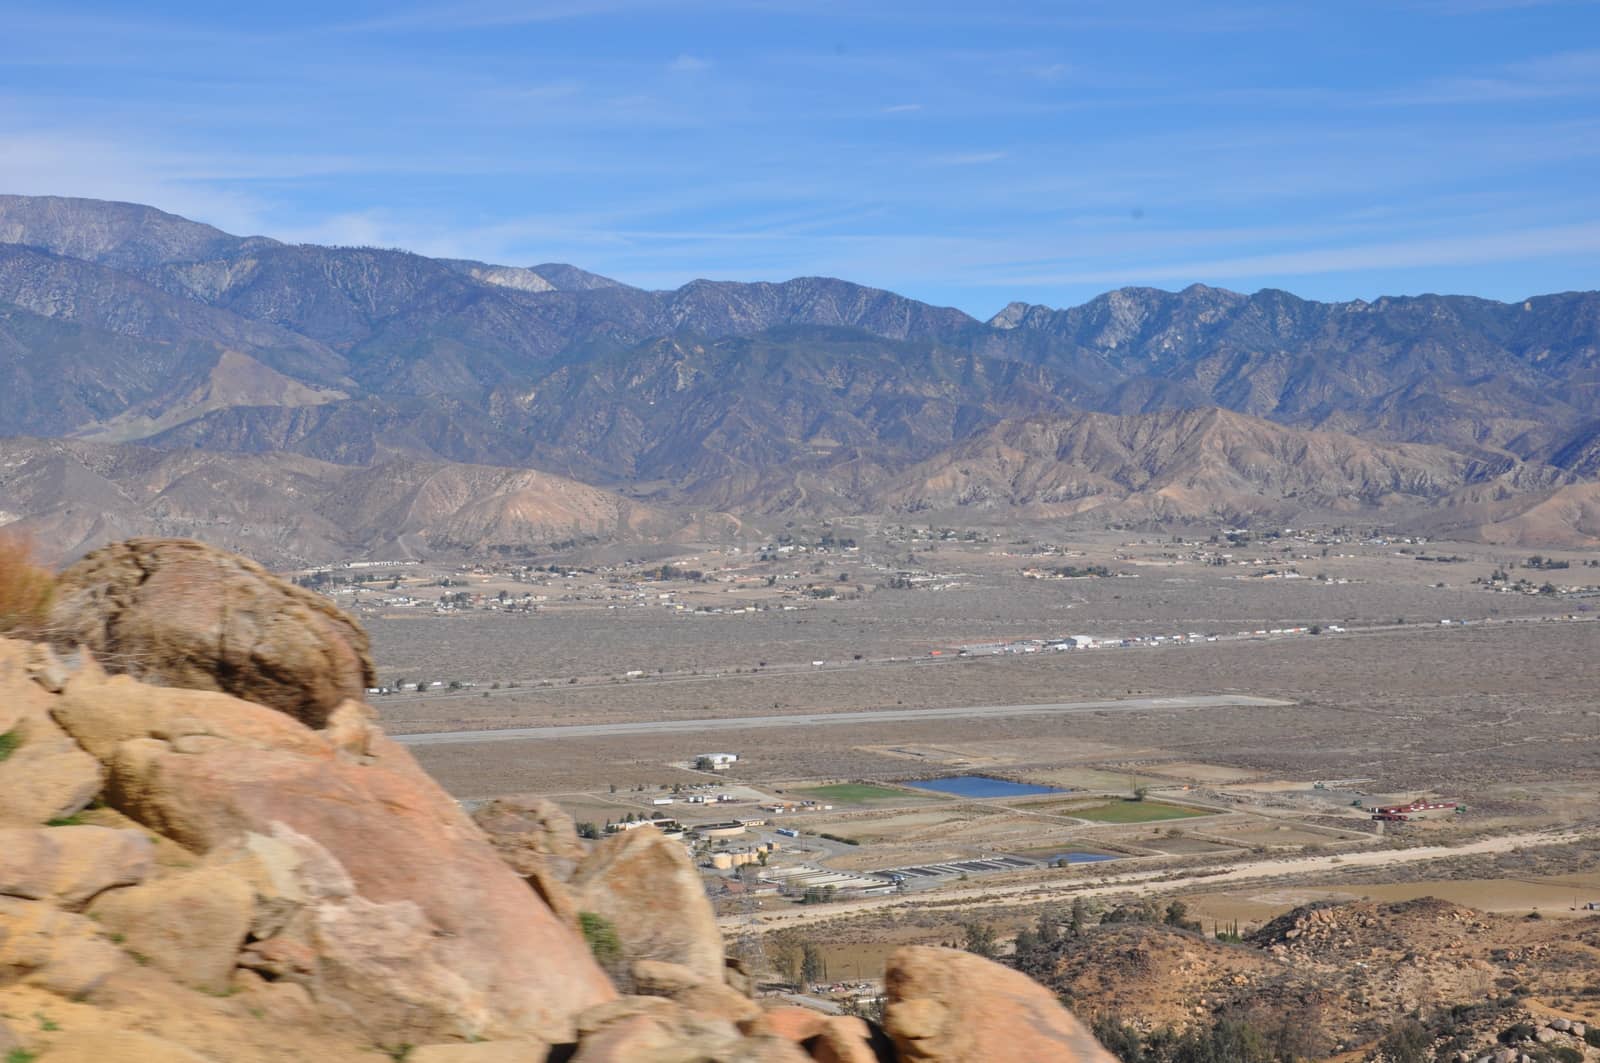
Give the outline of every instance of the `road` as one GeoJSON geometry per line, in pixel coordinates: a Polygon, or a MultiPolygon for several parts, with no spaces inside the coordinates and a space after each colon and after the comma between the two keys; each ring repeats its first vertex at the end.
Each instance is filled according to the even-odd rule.
{"type": "Polygon", "coordinates": [[[1457,846],[1431,846],[1394,850],[1376,850],[1290,858],[1278,857],[1242,862],[1224,870],[1208,868],[1187,876],[1159,870],[1100,877],[1093,886],[1085,877],[1074,876],[1051,881],[938,890],[912,899],[900,894],[798,908],[790,912],[770,912],[754,917],[730,916],[718,920],[723,926],[737,926],[741,931],[762,933],[889,907],[937,906],[944,911],[1049,901],[1059,894],[1088,897],[1123,895],[1168,895],[1185,889],[1296,876],[1333,873],[1352,868],[1390,867],[1457,857],[1508,852],[1516,848],[1568,844],[1594,838],[1598,832],[1591,826],[1546,831],[1535,831],[1482,839],[1457,846]]]}
{"type": "Polygon", "coordinates": [[[757,729],[957,719],[1119,712],[1165,711],[1225,707],[1284,707],[1294,704],[1290,701],[1241,695],[1200,695],[1134,698],[1102,701],[940,708],[883,710],[578,725],[567,725],[395,735],[392,740],[405,745],[418,746],[496,742],[670,734],[694,734],[757,729]]]}

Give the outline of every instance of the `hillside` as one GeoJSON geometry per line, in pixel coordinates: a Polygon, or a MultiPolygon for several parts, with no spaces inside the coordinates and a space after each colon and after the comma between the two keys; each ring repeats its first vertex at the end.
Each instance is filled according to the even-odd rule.
{"type": "Polygon", "coordinates": [[[1095,1030],[1121,1058],[1172,1059],[1173,1031],[1253,1028],[1260,1042],[1295,1058],[1374,1058],[1373,1051],[1400,1030],[1427,1050],[1413,1059],[1475,1059],[1508,1044],[1567,1045],[1577,1060],[1593,1058],[1584,1023],[1559,1018],[1564,1011],[1580,1018],[1587,1012],[1580,974],[1600,964],[1600,919],[1541,920],[1490,914],[1431,898],[1395,903],[1356,902],[1298,907],[1234,943],[1161,923],[1160,912],[1122,908],[1113,920],[1049,942],[1030,932],[1013,961],[1020,969],[1050,986],[1082,1013],[1099,1016],[1095,1030]],[[1150,1055],[1132,1055],[1143,1042],[1150,1055]]]}
{"type": "Polygon", "coordinates": [[[56,440],[0,439],[0,523],[12,524],[64,558],[139,532],[194,537],[279,565],[370,554],[406,558],[449,552],[486,553],[543,549],[599,541],[621,541],[669,535],[681,526],[670,513],[569,479],[535,471],[392,459],[366,467],[342,466],[291,455],[226,455],[188,449],[173,451],[56,440]]]}
{"type": "Polygon", "coordinates": [[[1046,515],[1070,514],[1102,509],[1121,518],[1140,515],[1214,519],[1229,522],[1384,509],[1394,512],[1439,503],[1468,484],[1517,480],[1520,488],[1559,477],[1555,470],[1528,471],[1509,460],[1485,463],[1440,446],[1371,443],[1342,433],[1300,431],[1215,408],[1123,416],[1092,414],[1004,422],[905,472],[882,495],[891,508],[913,510],[971,507],[1046,515]]]}
{"type": "MultiPolygon", "coordinates": [[[[349,467],[401,462],[545,470],[665,506],[806,517],[878,511],[960,511],[971,518],[1271,520],[1299,514],[1364,512],[1456,529],[1459,534],[1544,545],[1591,542],[1595,530],[1582,486],[1595,480],[1600,398],[1600,293],[1549,294],[1513,304],[1435,295],[1328,304],[1273,291],[1121,289],[1068,310],[1014,303],[986,322],[874,288],[815,276],[778,283],[694,282],[672,291],[644,291],[563,263],[513,266],[380,249],[299,245],[231,234],[145,206],[65,198],[0,196],[0,375],[12,400],[0,408],[0,433],[257,456],[284,452],[349,467]]],[[[274,470],[245,462],[242,481],[272,497],[274,470]]],[[[552,526],[489,519],[479,528],[494,541],[515,529],[552,526]]],[[[461,527],[438,540],[469,545],[485,537],[461,527]]]]}

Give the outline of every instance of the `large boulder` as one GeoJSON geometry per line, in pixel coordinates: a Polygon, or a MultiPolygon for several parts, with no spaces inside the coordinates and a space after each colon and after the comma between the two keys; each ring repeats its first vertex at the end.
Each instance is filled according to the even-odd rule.
{"type": "Polygon", "coordinates": [[[249,880],[258,898],[247,962],[261,971],[304,982],[326,1014],[376,1033],[402,1031],[410,1043],[472,1037],[536,1037],[553,1043],[569,1040],[572,1015],[615,994],[580,937],[557,918],[504,862],[458,805],[421,770],[406,751],[357,719],[324,731],[314,730],[279,712],[218,693],[168,690],[83,671],[71,679],[53,710],[56,720],[110,769],[105,799],[115,809],[249,880]],[[251,847],[269,865],[253,875],[227,862],[251,847]]]}
{"type": "Polygon", "coordinates": [[[318,728],[342,701],[361,698],[374,677],[367,636],[357,623],[320,596],[274,576],[255,563],[192,540],[141,538],[105,547],[85,557],[61,573],[50,617],[52,637],[59,645],[87,647],[106,668],[161,685],[224,692],[277,709],[318,728]]]}
{"type": "Polygon", "coordinates": [[[101,765],[77,746],[48,716],[54,696],[31,675],[39,656],[32,644],[0,638],[0,825],[35,826],[71,816],[86,807],[100,791],[105,776],[101,765]]]}
{"type": "Polygon", "coordinates": [[[665,838],[655,827],[643,827],[611,835],[598,843],[578,867],[569,885],[579,911],[595,913],[616,927],[625,968],[641,960],[666,960],[694,971],[708,983],[724,981],[723,945],[713,909],[691,859],[681,843],[665,838]]]}
{"type": "Polygon", "coordinates": [[[511,795],[486,802],[473,812],[472,817],[507,863],[524,877],[548,872],[561,879],[569,878],[584,854],[573,819],[551,800],[531,795],[511,795]]]}
{"type": "Polygon", "coordinates": [[[850,1016],[831,1016],[806,1008],[789,1005],[772,1008],[763,1013],[759,1026],[768,1032],[801,1045],[817,1063],[876,1063],[880,1059],[893,1058],[891,1045],[883,1044],[884,1035],[862,1019],[850,1016]]]}
{"type": "Polygon", "coordinates": [[[188,985],[214,993],[226,991],[252,921],[255,896],[247,883],[221,868],[199,868],[130,888],[108,892],[91,906],[88,914],[110,932],[118,935],[129,951],[188,985]]]}
{"type": "Polygon", "coordinates": [[[133,885],[142,881],[152,869],[154,847],[145,833],[94,826],[64,826],[54,828],[0,829],[0,895],[37,900],[49,900],[61,907],[77,908],[111,887],[133,885]]]}
{"type": "Polygon", "coordinates": [[[138,1031],[104,1028],[95,1030],[68,1032],[39,1058],[40,1063],[213,1063],[213,1061],[171,1041],[138,1031]]]}
{"type": "Polygon", "coordinates": [[[626,997],[583,1013],[578,1019],[579,1042],[572,1063],[811,1063],[810,1057],[791,1041],[771,1034],[744,1035],[732,1022],[698,1013],[675,1002],[656,997],[626,997]]]}
{"type": "Polygon", "coordinates": [[[542,1042],[526,1041],[498,1041],[488,1042],[420,1046],[405,1057],[408,1063],[546,1063],[549,1046],[542,1042]]]}
{"type": "Polygon", "coordinates": [[[897,950],[888,959],[885,976],[885,1027],[903,1060],[937,1060],[941,1063],[982,1063],[999,1057],[1052,1063],[1116,1063],[1114,1059],[1074,1017],[1060,1005],[1050,991],[1017,971],[960,950],[911,945],[897,950]]]}
{"type": "Polygon", "coordinates": [[[0,986],[19,980],[73,999],[81,998],[99,988],[123,963],[122,953],[100,937],[98,925],[83,916],[61,911],[46,903],[0,897],[0,986]]]}
{"type": "Polygon", "coordinates": [[[579,918],[577,903],[567,882],[585,853],[572,818],[551,801],[530,795],[514,795],[489,801],[473,812],[473,818],[509,866],[524,878],[554,912],[570,925],[577,926],[579,918]]]}

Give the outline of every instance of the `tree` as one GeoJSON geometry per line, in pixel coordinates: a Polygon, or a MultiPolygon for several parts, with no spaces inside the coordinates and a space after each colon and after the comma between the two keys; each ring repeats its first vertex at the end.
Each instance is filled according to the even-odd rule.
{"type": "Polygon", "coordinates": [[[1024,928],[1018,934],[1015,940],[1015,951],[1019,957],[1039,950],[1042,944],[1040,936],[1036,931],[1030,928],[1024,928]]]}
{"type": "Polygon", "coordinates": [[[1197,921],[1188,919],[1188,909],[1186,904],[1180,900],[1174,900],[1167,906],[1163,920],[1166,925],[1181,929],[1199,931],[1202,925],[1197,921]]]}
{"type": "Polygon", "coordinates": [[[1089,916],[1089,910],[1087,902],[1081,897],[1074,897],[1070,910],[1068,928],[1070,936],[1074,938],[1082,937],[1086,929],[1089,916]]]}
{"type": "Polygon", "coordinates": [[[826,974],[826,966],[819,948],[812,943],[808,942],[802,946],[801,969],[801,975],[804,982],[809,985],[822,979],[826,974]]]}
{"type": "Polygon", "coordinates": [[[775,970],[787,983],[798,986],[803,979],[805,950],[802,942],[792,934],[785,933],[774,936],[772,958],[775,970]]]}
{"type": "Polygon", "coordinates": [[[1058,913],[1050,908],[1040,912],[1037,923],[1037,933],[1040,943],[1047,946],[1055,944],[1060,938],[1060,926],[1058,913]]]}
{"type": "Polygon", "coordinates": [[[1380,1049],[1386,1059],[1394,1063],[1426,1063],[1430,1058],[1429,1050],[1433,1039],[1424,1026],[1414,1019],[1404,1019],[1391,1028],[1380,1043],[1380,1049]]]}
{"type": "Polygon", "coordinates": [[[974,921],[963,925],[964,938],[963,949],[986,959],[993,959],[997,954],[998,948],[995,929],[991,924],[974,921]]]}

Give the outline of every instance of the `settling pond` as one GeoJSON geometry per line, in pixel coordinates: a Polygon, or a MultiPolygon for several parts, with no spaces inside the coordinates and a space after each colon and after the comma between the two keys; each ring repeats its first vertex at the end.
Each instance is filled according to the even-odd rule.
{"type": "Polygon", "coordinates": [[[972,798],[1017,797],[1066,792],[1058,788],[1040,785],[1019,783],[1003,779],[979,775],[962,775],[902,783],[907,787],[972,798]]]}

